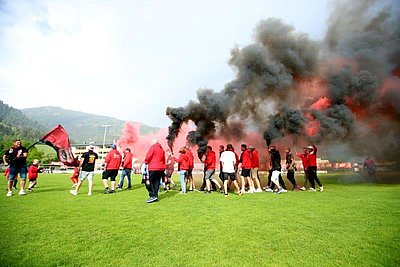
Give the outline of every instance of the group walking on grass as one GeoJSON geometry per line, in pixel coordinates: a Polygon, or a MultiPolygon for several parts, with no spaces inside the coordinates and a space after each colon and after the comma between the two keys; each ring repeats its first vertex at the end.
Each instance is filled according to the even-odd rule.
{"type": "MultiPolygon", "coordinates": [[[[183,147],[179,149],[179,155],[175,156],[170,148],[164,150],[157,139],[153,139],[144,159],[141,170],[143,177],[142,182],[146,187],[149,193],[149,197],[146,202],[151,203],[159,200],[158,195],[162,188],[166,192],[171,189],[176,189],[177,185],[172,179],[176,163],[180,184],[180,194],[185,195],[191,191],[201,191],[207,193],[218,192],[229,198],[232,186],[237,195],[259,193],[264,191],[279,194],[284,193],[288,190],[282,177],[281,154],[275,145],[268,146],[269,166],[267,184],[263,189],[259,173],[259,157],[258,150],[251,145],[241,144],[239,156],[236,152],[232,144],[220,145],[218,153],[219,162],[217,162],[217,156],[212,146],[207,146],[204,154],[199,157],[204,167],[202,186],[197,190],[193,179],[194,157],[190,147],[183,147]],[[219,180],[216,174],[219,166],[219,180]]],[[[315,192],[317,183],[319,191],[323,192],[324,188],[317,174],[317,148],[313,146],[303,147],[302,152],[292,151],[289,147],[285,147],[285,162],[284,167],[287,175],[287,179],[292,185],[291,190],[295,192],[301,190],[315,192]],[[304,180],[300,187],[295,177],[296,167],[294,155],[301,159],[304,171],[304,180]]],[[[38,175],[41,171],[38,160],[34,160],[31,166],[27,169],[27,160],[28,150],[22,146],[20,140],[15,140],[12,147],[3,155],[3,164],[8,167],[5,173],[8,179],[7,190],[7,196],[12,196],[12,187],[16,188],[16,182],[19,174],[20,186],[19,195],[25,195],[25,183],[27,176],[29,180],[28,191],[33,191],[37,181],[38,175]]],[[[113,144],[104,161],[102,176],[102,181],[104,188],[103,194],[111,194],[124,189],[125,178],[127,182],[126,190],[132,190],[132,183],[131,179],[133,155],[130,148],[126,148],[122,154],[118,151],[117,146],[113,144]],[[116,180],[120,169],[122,169],[118,184],[116,180]]],[[[92,195],[93,189],[93,180],[96,162],[99,157],[90,144],[87,152],[83,153],[79,161],[79,166],[75,167],[71,179],[73,189],[69,190],[72,195],[77,195],[84,181],[88,179],[88,196],[92,195]]]]}

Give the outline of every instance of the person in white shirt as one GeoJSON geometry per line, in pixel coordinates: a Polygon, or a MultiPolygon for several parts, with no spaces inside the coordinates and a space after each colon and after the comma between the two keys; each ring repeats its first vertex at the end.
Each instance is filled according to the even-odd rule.
{"type": "Polygon", "coordinates": [[[233,147],[230,143],[229,145],[228,143],[227,148],[224,152],[222,152],[220,157],[220,161],[222,165],[222,170],[224,178],[224,191],[225,197],[229,197],[228,190],[228,178],[233,182],[236,188],[238,195],[242,194],[240,190],[239,186],[236,180],[236,168],[235,170],[236,162],[236,157],[234,152],[233,151],[233,147]]]}

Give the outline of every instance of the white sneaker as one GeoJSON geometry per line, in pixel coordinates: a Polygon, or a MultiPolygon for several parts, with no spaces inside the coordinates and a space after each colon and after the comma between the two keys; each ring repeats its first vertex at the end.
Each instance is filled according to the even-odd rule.
{"type": "Polygon", "coordinates": [[[8,197],[12,196],[12,191],[8,191],[6,196],[8,197]]]}
{"type": "Polygon", "coordinates": [[[88,192],[88,196],[91,196],[93,194],[90,192],[88,192]]]}
{"type": "Polygon", "coordinates": [[[306,188],[304,186],[300,188],[300,190],[305,191],[306,191],[306,188]]]}
{"type": "Polygon", "coordinates": [[[319,189],[320,192],[323,192],[324,190],[323,186],[322,185],[319,189]]]}
{"type": "Polygon", "coordinates": [[[25,191],[24,190],[20,190],[18,195],[26,195],[25,191]]]}
{"type": "Polygon", "coordinates": [[[262,192],[262,190],[263,189],[259,188],[254,191],[257,193],[262,192]]]}
{"type": "Polygon", "coordinates": [[[282,188],[280,192],[282,193],[286,193],[287,191],[287,190],[282,188]]]}
{"type": "Polygon", "coordinates": [[[270,188],[266,188],[265,191],[268,192],[272,192],[274,191],[270,188]]]}
{"type": "Polygon", "coordinates": [[[314,192],[317,191],[313,188],[310,188],[309,191],[310,192],[314,192]]]}
{"type": "Polygon", "coordinates": [[[78,194],[76,190],[70,190],[70,194],[77,196],[76,195],[78,194]]]}

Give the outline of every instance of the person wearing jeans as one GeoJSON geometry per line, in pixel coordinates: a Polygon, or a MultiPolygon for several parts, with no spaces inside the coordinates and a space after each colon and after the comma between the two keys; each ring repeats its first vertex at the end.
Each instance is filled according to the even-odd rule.
{"type": "Polygon", "coordinates": [[[178,173],[180,174],[181,190],[180,194],[186,194],[187,191],[186,190],[185,177],[186,179],[187,172],[190,166],[190,159],[188,155],[187,150],[185,147],[182,147],[179,151],[180,155],[178,159],[174,158],[175,161],[178,162],[178,173]]]}
{"type": "Polygon", "coordinates": [[[161,179],[165,176],[165,152],[162,147],[159,143],[157,139],[153,139],[151,142],[151,146],[146,154],[144,163],[148,165],[149,181],[150,182],[149,189],[149,199],[145,202],[150,203],[158,201],[158,193],[161,179]]]}
{"type": "Polygon", "coordinates": [[[131,179],[132,163],[133,155],[131,152],[130,148],[126,148],[124,152],[123,160],[122,163],[122,167],[123,169],[121,173],[121,175],[120,182],[118,186],[121,190],[123,187],[125,177],[127,177],[128,185],[126,189],[129,190],[131,189],[131,179]]]}

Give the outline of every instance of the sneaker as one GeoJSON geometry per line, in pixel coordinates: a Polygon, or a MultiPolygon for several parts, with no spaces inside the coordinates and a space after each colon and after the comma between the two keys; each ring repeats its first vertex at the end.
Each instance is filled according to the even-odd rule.
{"type": "Polygon", "coordinates": [[[277,194],[278,194],[282,193],[284,189],[276,189],[278,190],[274,192],[277,194]]]}
{"type": "Polygon", "coordinates": [[[185,195],[187,193],[185,192],[181,192],[183,191],[179,192],[179,194],[185,195]]]}
{"type": "Polygon", "coordinates": [[[108,188],[104,190],[103,193],[104,194],[109,194],[110,192],[110,190],[108,188]]]}
{"type": "Polygon", "coordinates": [[[177,184],[174,184],[173,187],[174,190],[178,189],[177,188],[177,184]]]}
{"type": "Polygon", "coordinates": [[[25,191],[24,190],[20,190],[18,195],[26,195],[25,191]]]}
{"type": "Polygon", "coordinates": [[[259,193],[263,191],[261,190],[263,189],[259,188],[254,191],[257,193],[259,193]]]}
{"type": "Polygon", "coordinates": [[[76,190],[70,190],[70,194],[77,196],[76,195],[78,194],[76,190]]]}
{"type": "Polygon", "coordinates": [[[91,196],[93,194],[90,192],[88,192],[88,196],[91,196]]]}
{"type": "Polygon", "coordinates": [[[33,192],[33,189],[29,188],[28,187],[27,191],[32,192],[33,192]]]}
{"type": "Polygon", "coordinates": [[[221,187],[219,191],[222,195],[224,193],[224,189],[221,187]]]}
{"type": "Polygon", "coordinates": [[[154,197],[150,197],[146,202],[146,203],[150,203],[158,201],[158,198],[154,197]]]}
{"type": "Polygon", "coordinates": [[[229,197],[229,194],[224,194],[224,195],[226,198],[229,197]]]}
{"type": "Polygon", "coordinates": [[[319,189],[320,192],[323,192],[324,190],[322,185],[319,189]]]}
{"type": "Polygon", "coordinates": [[[111,193],[115,193],[115,190],[109,190],[110,195],[111,193]]]}
{"type": "Polygon", "coordinates": [[[300,188],[300,190],[305,191],[306,191],[306,188],[304,186],[300,188]]]}
{"type": "Polygon", "coordinates": [[[74,183],[71,188],[75,188],[77,185],[77,183],[74,183]]]}
{"type": "Polygon", "coordinates": [[[126,190],[131,190],[132,188],[131,187],[127,187],[126,190]]]}
{"type": "Polygon", "coordinates": [[[280,191],[282,193],[286,193],[287,191],[287,190],[282,188],[280,191]]]}
{"type": "Polygon", "coordinates": [[[317,191],[313,188],[310,188],[309,191],[310,192],[314,192],[317,191]]]}
{"type": "Polygon", "coordinates": [[[6,196],[8,197],[12,196],[12,191],[8,191],[6,196]]]}
{"type": "Polygon", "coordinates": [[[270,188],[268,187],[264,190],[267,192],[272,192],[274,191],[270,188]]]}
{"type": "Polygon", "coordinates": [[[117,188],[116,189],[116,190],[121,191],[124,189],[120,187],[119,187],[117,188]]]}
{"type": "Polygon", "coordinates": [[[296,192],[300,189],[298,187],[294,187],[296,188],[292,188],[294,189],[291,191],[296,192]]]}

